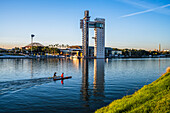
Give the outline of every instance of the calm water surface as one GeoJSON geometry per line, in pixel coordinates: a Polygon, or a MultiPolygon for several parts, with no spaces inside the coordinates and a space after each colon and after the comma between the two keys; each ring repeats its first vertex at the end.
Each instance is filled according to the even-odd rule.
{"type": "Polygon", "coordinates": [[[93,112],[97,109],[106,105],[107,105],[114,100],[133,93],[144,85],[148,84],[152,82],[161,76],[165,71],[168,66],[170,66],[170,58],[152,59],[147,58],[145,59],[109,59],[105,60],[99,59],[84,60],[74,59],[0,59],[0,112],[39,112],[76,113],[80,113],[93,112]],[[72,79],[68,79],[63,81],[63,85],[60,80],[56,81],[47,78],[52,76],[55,71],[60,75],[63,71],[66,76],[72,76],[72,79]]]}

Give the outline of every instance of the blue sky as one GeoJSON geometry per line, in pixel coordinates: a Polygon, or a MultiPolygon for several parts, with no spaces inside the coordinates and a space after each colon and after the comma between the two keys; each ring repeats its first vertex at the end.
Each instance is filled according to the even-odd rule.
{"type": "MultiPolygon", "coordinates": [[[[170,0],[0,0],[0,48],[4,47],[5,48],[19,47],[24,46],[30,43],[30,36],[33,32],[35,35],[34,41],[42,43],[43,45],[58,44],[81,45],[81,31],[79,26],[80,20],[84,15],[85,9],[90,11],[91,20],[93,20],[97,17],[106,18],[106,41],[105,45],[116,48],[140,48],[149,50],[158,49],[159,42],[163,49],[170,49],[170,0]]],[[[90,29],[90,36],[93,37],[94,33],[93,29],[90,29]]],[[[91,37],[90,40],[90,45],[94,45],[94,41],[91,37]]]]}

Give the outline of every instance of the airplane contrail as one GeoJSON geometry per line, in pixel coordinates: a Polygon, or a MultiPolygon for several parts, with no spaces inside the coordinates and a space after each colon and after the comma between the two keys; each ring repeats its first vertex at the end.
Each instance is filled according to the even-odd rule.
{"type": "Polygon", "coordinates": [[[168,5],[165,5],[155,8],[150,9],[143,11],[129,14],[122,16],[120,17],[123,18],[136,15],[149,12],[159,9],[165,8],[170,6],[170,4],[166,4],[168,5]]]}

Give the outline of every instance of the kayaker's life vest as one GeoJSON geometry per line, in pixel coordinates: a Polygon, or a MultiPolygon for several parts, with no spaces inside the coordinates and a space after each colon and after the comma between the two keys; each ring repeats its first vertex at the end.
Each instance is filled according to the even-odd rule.
{"type": "Polygon", "coordinates": [[[62,79],[63,77],[63,72],[61,75],[62,79]]]}

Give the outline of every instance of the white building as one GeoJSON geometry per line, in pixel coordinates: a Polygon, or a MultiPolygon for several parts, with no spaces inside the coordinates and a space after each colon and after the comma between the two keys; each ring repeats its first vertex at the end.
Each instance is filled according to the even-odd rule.
{"type": "Polygon", "coordinates": [[[115,55],[122,55],[122,51],[117,51],[113,50],[112,53],[113,57],[115,55]]]}
{"type": "Polygon", "coordinates": [[[97,58],[105,58],[105,19],[97,18],[95,20],[96,24],[96,28],[94,29],[95,33],[95,41],[94,52],[94,56],[97,58]]]}
{"type": "Polygon", "coordinates": [[[170,52],[170,50],[166,49],[162,50],[165,52],[170,52]]]}

